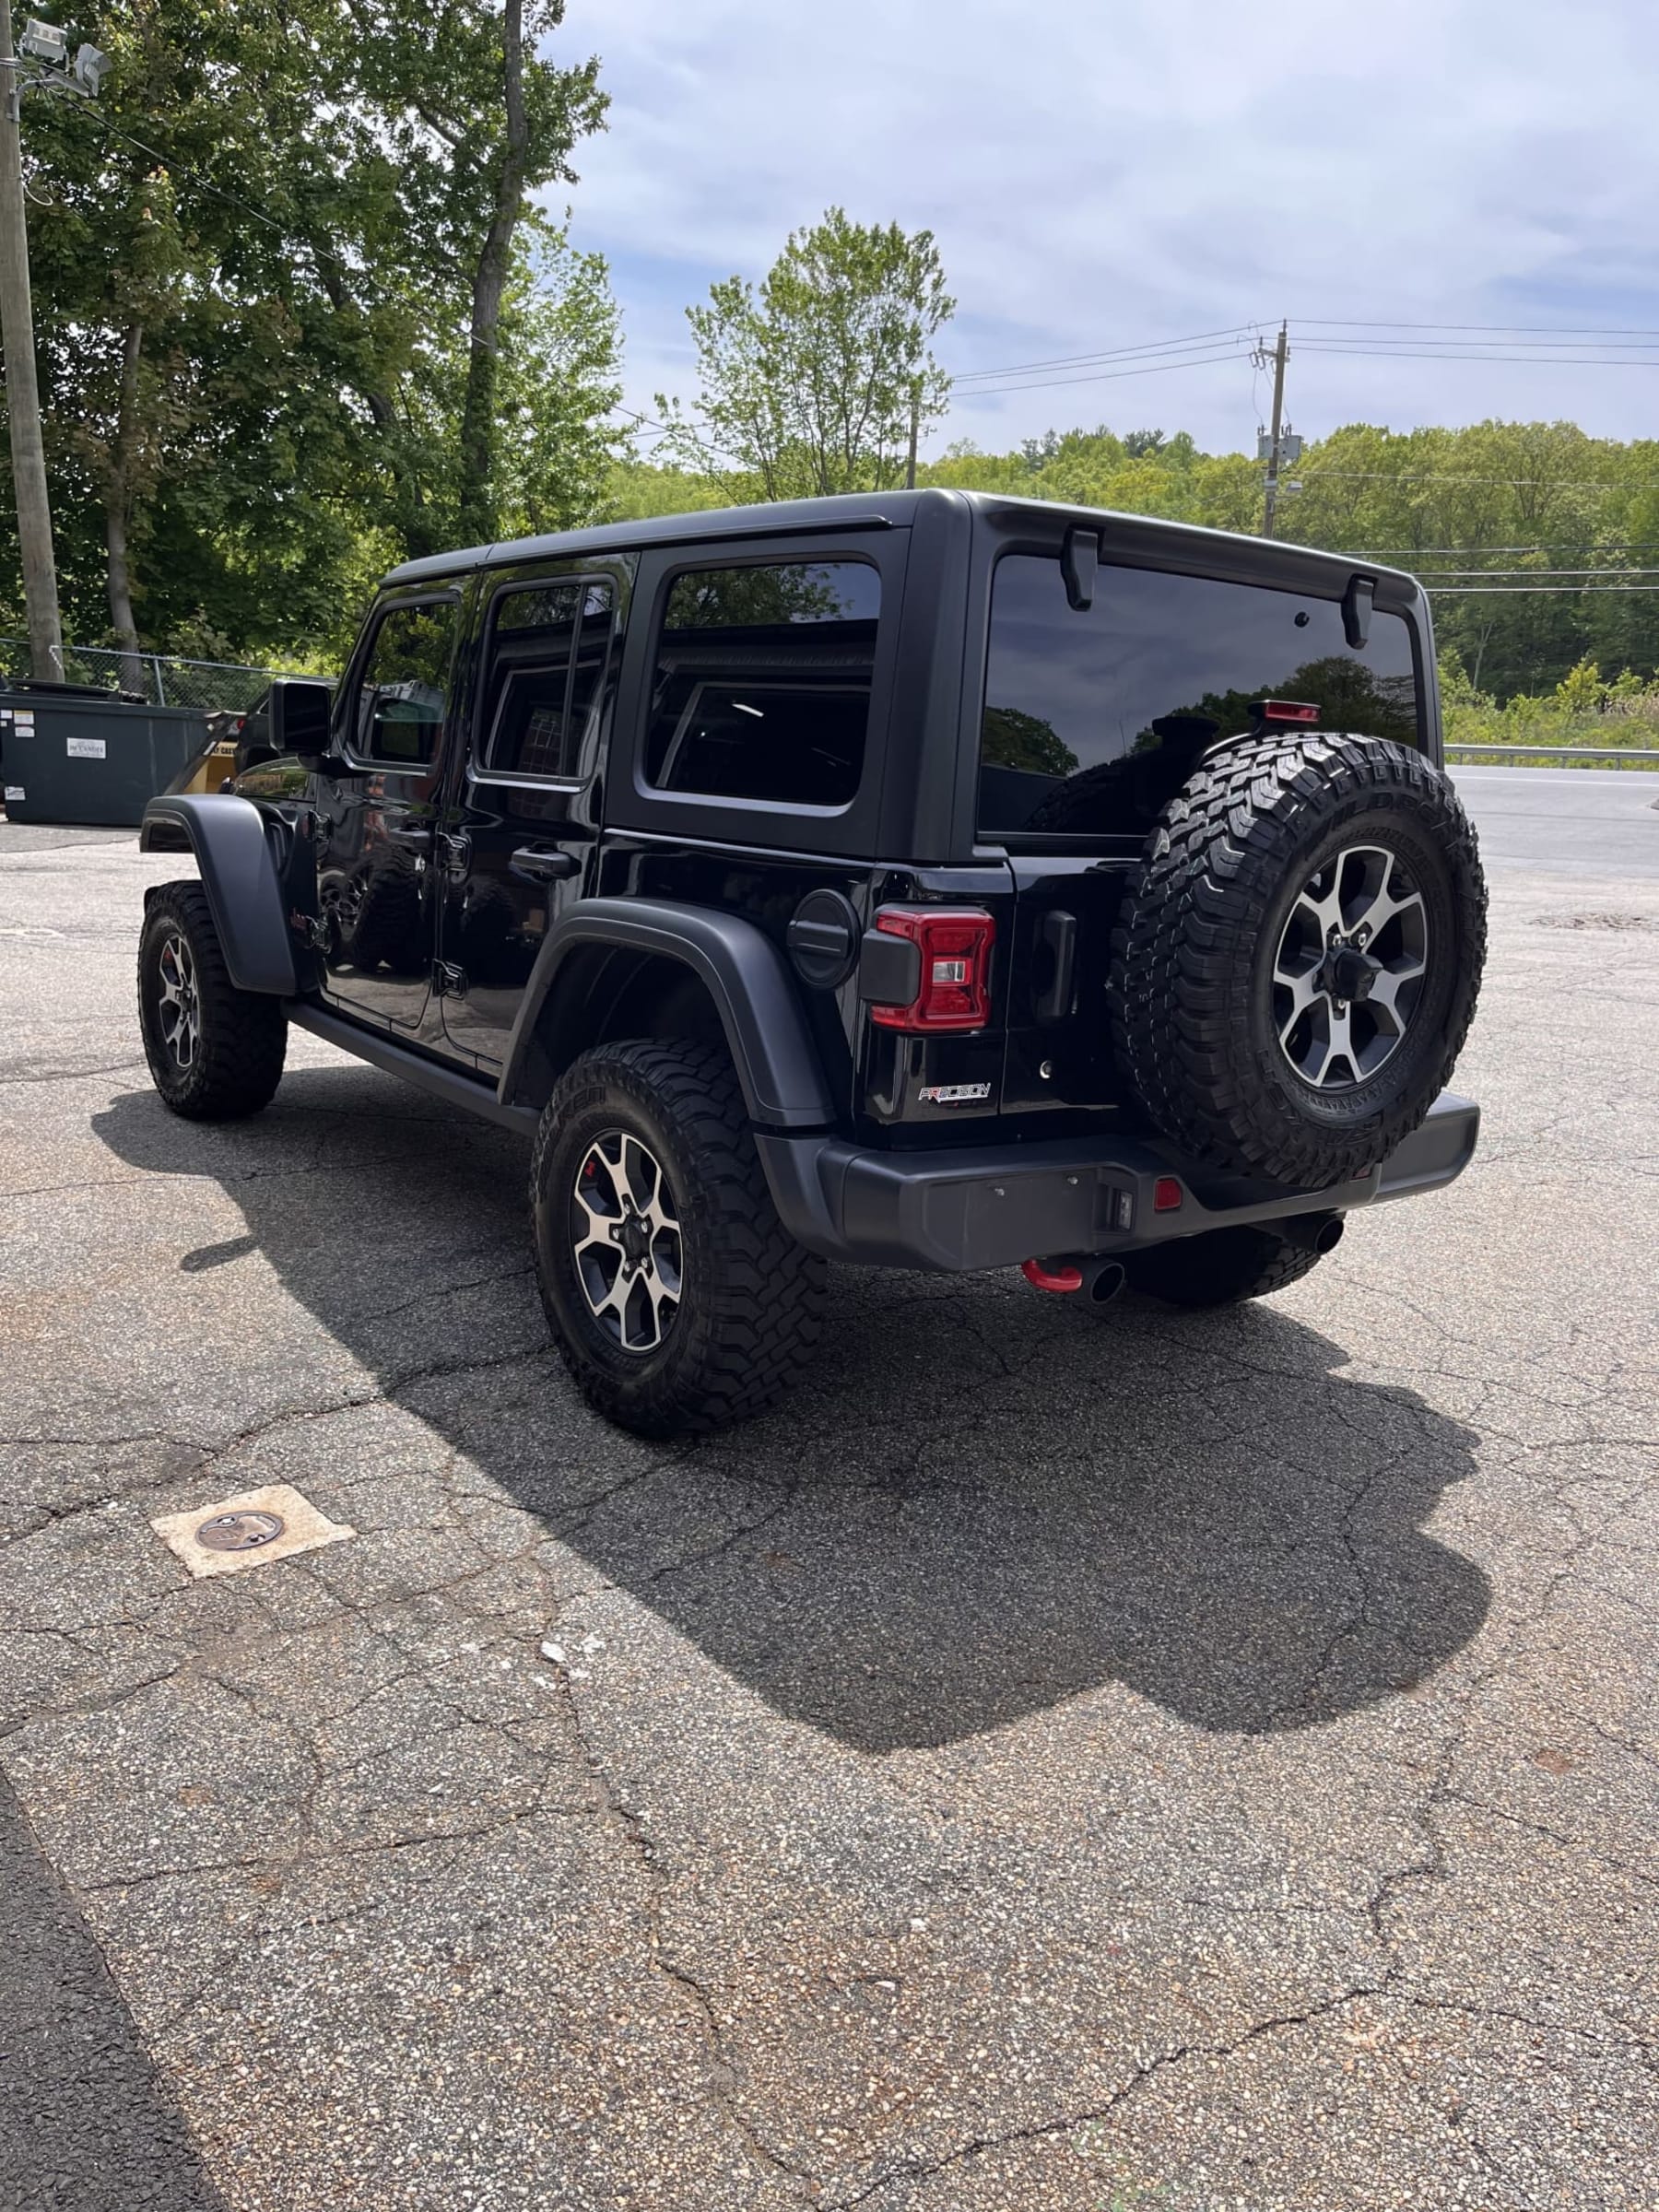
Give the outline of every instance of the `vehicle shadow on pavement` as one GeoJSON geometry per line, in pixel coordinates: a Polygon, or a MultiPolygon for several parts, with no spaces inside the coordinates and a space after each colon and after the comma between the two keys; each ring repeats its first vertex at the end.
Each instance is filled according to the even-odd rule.
{"type": "Polygon", "coordinates": [[[1115,1680],[1202,1728],[1256,1733],[1319,1724],[1405,1691],[1465,1646],[1485,1619],[1490,1590],[1479,1569],[1423,1529],[1442,1492],[1472,1471],[1476,1435],[1407,1390],[1346,1379],[1343,1349],[1271,1304],[1193,1315],[1124,1300],[1098,1316],[1028,1290],[1017,1275],[955,1278],[836,1270],[823,1354],[784,1406],[758,1422],[695,1443],[655,1447],[618,1434],[586,1410],[549,1347],[528,1268],[523,1142],[428,1105],[366,1069],[291,1072],[271,1110],[249,1124],[210,1127],[173,1120],[149,1091],[123,1096],[93,1126],[134,1170],[219,1179],[249,1233],[179,1257],[181,1297],[213,1297],[218,1270],[256,1248],[288,1290],[382,1386],[611,1583],[629,1590],[776,1710],[865,1750],[943,1746],[1115,1680]]]}
{"type": "Polygon", "coordinates": [[[201,2168],[182,2118],[164,2088],[103,1957],[76,1906],[36,1843],[10,1785],[0,1777],[0,2009],[6,2049],[0,2069],[0,2205],[9,2207],[74,2206],[74,2212],[141,2212],[146,2206],[175,2212],[223,2212],[221,2198],[201,2168]]]}

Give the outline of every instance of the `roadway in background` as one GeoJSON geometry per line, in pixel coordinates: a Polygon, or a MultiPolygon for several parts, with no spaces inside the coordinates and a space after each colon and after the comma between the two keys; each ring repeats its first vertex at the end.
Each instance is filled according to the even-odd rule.
{"type": "Polygon", "coordinates": [[[1517,870],[1582,878],[1659,881],[1659,771],[1532,769],[1453,763],[1450,771],[1477,828],[1483,861],[1488,871],[1517,870]]]}

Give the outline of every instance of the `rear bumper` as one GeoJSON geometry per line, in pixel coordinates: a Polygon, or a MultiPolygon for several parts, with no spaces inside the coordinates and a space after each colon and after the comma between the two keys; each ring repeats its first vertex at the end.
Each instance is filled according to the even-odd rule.
{"type": "Polygon", "coordinates": [[[756,1139],[780,1215],[790,1232],[811,1251],[845,1262],[954,1272],[1013,1265],[1038,1255],[1117,1253],[1212,1229],[1340,1211],[1443,1186],[1457,1178],[1475,1153],[1480,1113],[1475,1103],[1447,1091],[1437,1100],[1421,1127],[1376,1170],[1350,1182],[1319,1191],[1290,1191],[1267,1183],[1214,1179],[1145,1142],[1077,1139],[993,1147],[896,1153],[861,1148],[840,1138],[756,1131],[756,1139]],[[1155,1209],[1154,1185],[1173,1175],[1182,1185],[1182,1204],[1171,1211],[1155,1209]]]}

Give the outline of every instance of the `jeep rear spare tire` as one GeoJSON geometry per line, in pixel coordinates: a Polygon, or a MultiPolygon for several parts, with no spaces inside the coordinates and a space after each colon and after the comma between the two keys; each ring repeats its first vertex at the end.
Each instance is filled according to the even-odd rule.
{"type": "Polygon", "coordinates": [[[1110,1003],[1119,1064],[1151,1122],[1182,1148],[1221,1170],[1306,1188],[1328,1188],[1373,1168],[1419,1124],[1450,1075],[1473,1016],[1484,957],[1486,895],[1473,831],[1449,780],[1415,749],[1359,735],[1240,739],[1210,753],[1164,810],[1148,843],[1140,882],[1114,939],[1110,1003]]]}

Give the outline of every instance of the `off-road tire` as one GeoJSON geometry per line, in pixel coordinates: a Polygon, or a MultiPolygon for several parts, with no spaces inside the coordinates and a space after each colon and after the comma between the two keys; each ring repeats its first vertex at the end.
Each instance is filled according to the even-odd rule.
{"type": "Polygon", "coordinates": [[[1486,894],[1473,830],[1448,779],[1419,753],[1398,743],[1363,736],[1314,734],[1234,740],[1206,757],[1161,814],[1115,937],[1107,997],[1120,1071],[1154,1125],[1192,1157],[1223,1170],[1302,1188],[1325,1189],[1370,1171],[1418,1127],[1451,1074],[1473,1018],[1485,951],[1486,894]],[[1271,993],[1275,955],[1293,905],[1323,857],[1371,841],[1392,853],[1421,890],[1430,946],[1419,996],[1399,1043],[1371,1077],[1338,1089],[1317,1089],[1301,1080],[1280,1048],[1271,993]]]}
{"type": "Polygon", "coordinates": [[[705,1431],[753,1416],[775,1403],[809,1358],[819,1337],[827,1265],[794,1241],[778,1218],[747,1119],[739,1083],[724,1049],[691,1043],[624,1041],[595,1047],[575,1062],[559,1084],[541,1119],[531,1166],[530,1189],[536,1278],[553,1336],[575,1381],[596,1409],[624,1428],[653,1438],[705,1431]],[[674,1188],[683,1239],[682,1294],[678,1312],[654,1352],[629,1352],[610,1341],[594,1319],[578,1277],[570,1225],[571,1195],[584,1159],[602,1133],[632,1132],[655,1154],[674,1188]]]}
{"type": "Polygon", "coordinates": [[[266,1106],[278,1086],[285,1061],[288,1024],[280,1001],[270,994],[244,991],[232,984],[206,895],[198,882],[184,880],[159,886],[147,904],[138,956],[138,996],[141,1030],[147,1062],[158,1092],[171,1111],[189,1120],[223,1120],[250,1115],[266,1106]],[[167,1041],[162,1018],[163,957],[175,938],[184,943],[192,968],[199,1027],[190,1064],[184,1065],[167,1041]]]}
{"type": "Polygon", "coordinates": [[[1128,1258],[1126,1265],[1128,1288],[1181,1307],[1204,1308],[1236,1303],[1273,1294],[1305,1277],[1324,1255],[1291,1243],[1269,1230],[1240,1225],[1155,1245],[1128,1258]]]}

